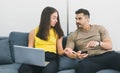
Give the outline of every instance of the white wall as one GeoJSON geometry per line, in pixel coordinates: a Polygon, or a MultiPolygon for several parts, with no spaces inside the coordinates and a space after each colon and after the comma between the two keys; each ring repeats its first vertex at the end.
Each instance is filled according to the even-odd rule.
{"type": "Polygon", "coordinates": [[[71,32],[75,30],[76,29],[75,18],[75,11],[80,8],[85,8],[89,10],[91,14],[91,22],[92,24],[96,23],[94,24],[99,24],[105,26],[108,30],[112,39],[113,43],[113,49],[116,50],[120,50],[120,32],[119,34],[120,28],[120,10],[119,6],[120,8],[119,0],[80,0],[72,1],[74,0],[69,0],[69,25],[70,23],[69,28],[69,32],[71,32]]]}
{"type": "Polygon", "coordinates": [[[44,7],[49,6],[51,6],[55,8],[59,11],[60,18],[62,27],[66,36],[67,32],[67,28],[66,30],[67,24],[67,18],[66,11],[67,9],[66,0],[0,0],[0,36],[8,36],[11,31],[29,32],[30,31],[34,28],[39,25],[40,16],[42,11],[44,7]]]}

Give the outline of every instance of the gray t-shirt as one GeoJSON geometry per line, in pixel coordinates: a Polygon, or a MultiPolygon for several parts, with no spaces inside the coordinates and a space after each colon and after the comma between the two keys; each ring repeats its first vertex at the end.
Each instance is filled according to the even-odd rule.
{"type": "Polygon", "coordinates": [[[91,25],[91,26],[90,30],[82,31],[79,29],[78,29],[74,32],[69,35],[67,40],[67,44],[66,47],[69,48],[74,49],[76,46],[76,49],[83,51],[85,50],[89,52],[87,53],[91,56],[92,55],[96,55],[104,53],[108,51],[109,50],[106,50],[102,48],[99,46],[92,48],[86,48],[87,43],[92,40],[95,41],[103,41],[104,38],[110,38],[108,32],[107,31],[103,26],[99,25],[91,25]]]}

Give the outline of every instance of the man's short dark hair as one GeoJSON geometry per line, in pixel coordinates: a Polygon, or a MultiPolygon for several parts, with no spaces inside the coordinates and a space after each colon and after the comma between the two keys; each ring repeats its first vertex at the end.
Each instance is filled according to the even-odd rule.
{"type": "Polygon", "coordinates": [[[90,14],[88,10],[86,9],[80,8],[82,9],[79,9],[75,12],[76,14],[83,13],[83,14],[88,16],[90,19],[90,14]]]}

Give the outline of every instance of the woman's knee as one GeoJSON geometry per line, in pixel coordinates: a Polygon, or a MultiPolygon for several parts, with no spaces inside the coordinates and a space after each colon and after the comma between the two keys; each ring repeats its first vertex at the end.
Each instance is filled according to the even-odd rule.
{"type": "Polygon", "coordinates": [[[42,73],[57,73],[58,69],[58,65],[57,62],[53,61],[51,62],[49,62],[51,63],[47,65],[42,71],[42,73]]]}

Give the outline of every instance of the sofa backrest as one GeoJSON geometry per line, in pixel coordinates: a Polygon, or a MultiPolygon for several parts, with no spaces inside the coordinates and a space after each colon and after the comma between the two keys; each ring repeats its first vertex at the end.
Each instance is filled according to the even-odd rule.
{"type": "MultiPolygon", "coordinates": [[[[14,45],[27,46],[28,44],[28,34],[30,33],[26,32],[18,32],[14,31],[10,33],[9,38],[11,51],[13,59],[14,59],[14,55],[13,46],[14,45]]],[[[65,48],[67,39],[67,36],[64,36],[62,43],[63,47],[64,48],[65,48]]]]}
{"type": "Polygon", "coordinates": [[[13,45],[27,46],[28,42],[28,33],[26,32],[11,32],[9,36],[9,39],[10,43],[9,41],[10,45],[11,52],[13,59],[14,62],[14,56],[13,45]]]}
{"type": "Polygon", "coordinates": [[[9,36],[10,44],[12,45],[16,45],[27,46],[28,42],[28,33],[26,32],[11,32],[9,36]]]}
{"type": "Polygon", "coordinates": [[[62,45],[64,49],[66,47],[67,37],[68,36],[64,36],[62,41],[62,45]]]}
{"type": "MultiPolygon", "coordinates": [[[[13,45],[27,46],[28,44],[28,33],[26,32],[11,32],[9,36],[10,44],[13,45]]],[[[62,43],[63,47],[64,48],[65,48],[67,39],[67,36],[64,36],[62,43]]]]}

